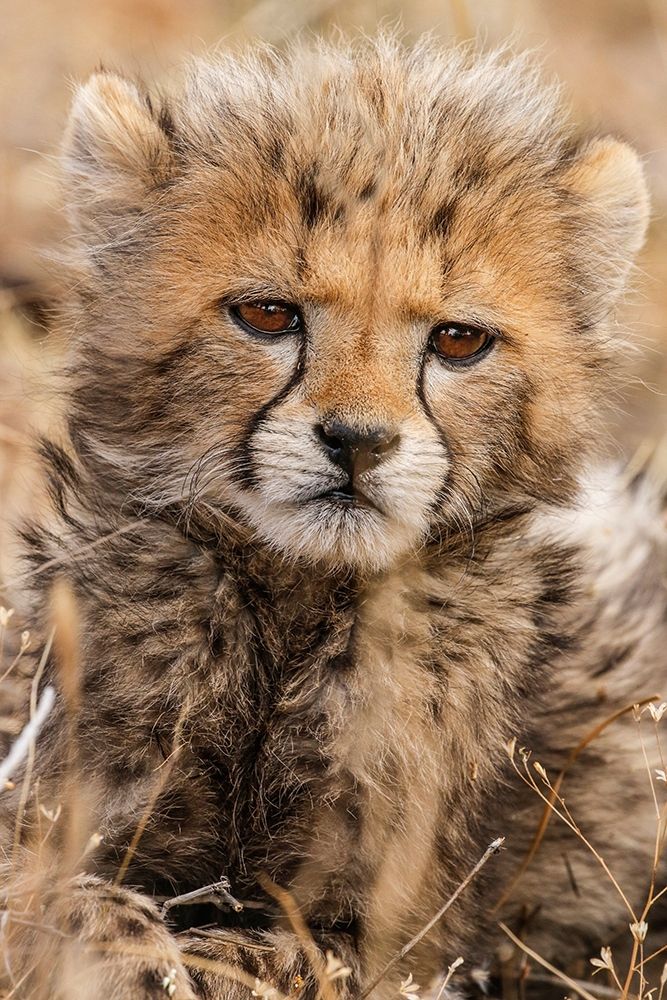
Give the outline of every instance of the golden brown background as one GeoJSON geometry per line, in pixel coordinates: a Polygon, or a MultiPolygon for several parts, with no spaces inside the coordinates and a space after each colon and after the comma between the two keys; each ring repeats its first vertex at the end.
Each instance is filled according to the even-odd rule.
{"type": "Polygon", "coordinates": [[[516,48],[534,48],[548,73],[560,77],[577,121],[598,131],[609,131],[632,142],[644,157],[655,206],[649,244],[641,258],[633,296],[621,319],[643,351],[628,362],[629,388],[619,406],[615,436],[627,453],[662,435],[667,411],[667,153],[667,0],[407,0],[403,2],[359,0],[227,0],[1,0],[0,15],[0,578],[11,575],[11,523],[31,505],[37,486],[25,436],[31,426],[47,427],[57,410],[58,384],[52,373],[63,348],[48,331],[48,308],[58,291],[45,257],[67,238],[59,208],[55,155],[73,85],[101,63],[157,83],[177,74],[184,56],[218,45],[237,46],[258,37],[278,44],[298,31],[328,33],[336,29],[373,33],[378,26],[401,26],[409,38],[428,30],[449,44],[473,38],[488,46],[511,40],[516,48]]]}

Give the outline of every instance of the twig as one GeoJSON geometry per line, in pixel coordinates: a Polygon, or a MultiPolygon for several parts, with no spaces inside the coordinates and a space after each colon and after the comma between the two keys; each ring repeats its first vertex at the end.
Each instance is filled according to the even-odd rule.
{"type": "Polygon", "coordinates": [[[164,915],[174,906],[184,906],[202,903],[211,903],[219,909],[231,909],[235,912],[241,912],[244,908],[244,904],[231,895],[229,891],[231,885],[228,879],[223,876],[217,882],[207,885],[186,893],[167,899],[162,904],[162,911],[164,915]]]}
{"type": "MultiPolygon", "coordinates": [[[[36,745],[34,740],[30,740],[28,747],[28,754],[19,803],[17,808],[12,853],[13,864],[16,865],[18,857],[21,839],[21,832],[32,779],[36,745]]],[[[32,681],[30,700],[30,718],[34,717],[37,711],[37,693],[50,653],[55,633],[55,626],[51,631],[45,644],[39,664],[32,681]]]]}
{"type": "Polygon", "coordinates": [[[2,685],[17,665],[29,647],[30,643],[29,637],[29,633],[24,632],[21,640],[21,644],[18,652],[4,672],[0,677],[0,685],[2,685]]]}
{"type": "Polygon", "coordinates": [[[15,741],[9,753],[0,765],[0,791],[4,789],[7,782],[16,771],[20,764],[27,755],[31,746],[36,739],[42,727],[53,707],[55,699],[55,690],[53,686],[47,685],[42,692],[35,711],[15,741]]]}
{"type": "Polygon", "coordinates": [[[500,922],[499,926],[512,941],[516,945],[527,955],[563,982],[585,1000],[598,1000],[589,991],[576,980],[572,979],[552,965],[518,938],[504,923],[500,922]]]}
{"type": "MultiPolygon", "coordinates": [[[[585,981],[573,978],[572,982],[584,989],[590,991],[591,995],[602,1000],[618,1000],[619,994],[618,989],[597,983],[589,983],[585,981]]],[[[531,977],[531,983],[537,984],[544,983],[556,986],[561,982],[558,977],[551,975],[541,975],[533,974],[531,977]]]]}
{"type": "Polygon", "coordinates": [[[145,808],[139,819],[132,838],[114,880],[114,885],[121,884],[126,874],[160,796],[164,790],[173,769],[180,757],[183,747],[181,739],[183,727],[187,716],[188,706],[187,702],[182,705],[175,727],[172,742],[172,750],[168,757],[156,769],[159,773],[153,789],[147,800],[145,808]]]}
{"type": "Polygon", "coordinates": [[[29,927],[64,940],[71,940],[71,936],[55,927],[49,924],[41,923],[31,920],[11,910],[0,911],[3,920],[8,919],[10,923],[14,923],[29,927]]]}
{"type": "Polygon", "coordinates": [[[603,857],[586,837],[576,823],[568,809],[563,798],[557,792],[544,771],[543,779],[552,796],[548,798],[538,786],[528,767],[527,756],[523,756],[524,775],[514,759],[512,746],[510,757],[513,768],[522,781],[536,793],[553,813],[577,836],[598,862],[623,901],[633,922],[637,922],[638,918],[626,895],[603,857]],[[561,812],[554,804],[554,800],[562,808],[561,812]]]}
{"type": "Polygon", "coordinates": [[[504,842],[505,837],[499,837],[489,845],[482,856],[446,902],[420,931],[390,960],[372,982],[360,995],[358,1000],[364,1000],[377,986],[390,970],[412,950],[444,915],[477,875],[487,862],[491,856],[497,853],[504,842]]]}

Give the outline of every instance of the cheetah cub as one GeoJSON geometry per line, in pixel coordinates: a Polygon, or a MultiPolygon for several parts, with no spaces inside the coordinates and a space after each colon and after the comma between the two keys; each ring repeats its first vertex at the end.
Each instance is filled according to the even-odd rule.
{"type": "MultiPolygon", "coordinates": [[[[620,349],[612,315],[647,227],[647,195],[638,157],[612,138],[579,139],[527,60],[383,40],[349,45],[306,45],[195,64],[181,92],[159,101],[114,73],[96,73],[76,94],[63,148],[73,275],[63,322],[71,341],[67,439],[42,446],[52,476],[52,514],[25,530],[46,637],[52,587],[67,588],[78,611],[80,640],[76,671],[49,656],[43,677],[59,694],[33,756],[31,794],[21,806],[22,779],[1,798],[7,855],[21,818],[3,946],[16,997],[248,1000],[251,989],[315,998],[328,951],[347,968],[324,993],[390,999],[410,972],[423,985],[455,959],[490,961],[501,938],[499,916],[546,958],[589,957],[630,921],[624,903],[579,839],[555,819],[524,876],[507,892],[537,829],[543,804],[515,775],[506,747],[513,737],[555,775],[582,738],[617,710],[661,691],[667,642],[664,523],[648,488],[601,467],[601,409],[620,349]],[[490,842],[503,835],[506,844],[433,929],[384,976],[383,968],[450,896],[490,842]],[[240,903],[224,906],[215,890],[169,905],[170,900],[220,881],[240,903]],[[49,878],[35,891],[36,857],[49,878]],[[290,904],[312,937],[294,930],[290,904]]],[[[562,786],[569,810],[641,913],[655,835],[654,810],[632,718],[624,714],[580,755],[562,786]]]]}

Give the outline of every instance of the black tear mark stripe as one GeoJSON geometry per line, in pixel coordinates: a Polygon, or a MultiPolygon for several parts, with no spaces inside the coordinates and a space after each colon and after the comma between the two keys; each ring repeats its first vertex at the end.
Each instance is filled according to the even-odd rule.
{"type": "Polygon", "coordinates": [[[441,442],[445,450],[447,457],[450,461],[452,456],[449,442],[442,428],[438,422],[427,400],[424,386],[426,365],[429,358],[429,351],[426,347],[422,354],[419,373],[417,378],[416,393],[423,411],[426,416],[436,431],[441,442]]]}
{"type": "Polygon", "coordinates": [[[438,514],[448,490],[451,486],[451,477],[453,466],[453,454],[447,436],[435,417],[426,397],[424,382],[426,365],[429,357],[429,350],[426,346],[422,354],[416,387],[416,393],[422,409],[427,418],[435,430],[443,447],[447,461],[448,467],[434,500],[430,505],[432,511],[438,514]]]}
{"type": "Polygon", "coordinates": [[[238,468],[237,477],[238,483],[247,489],[257,488],[258,482],[254,466],[251,442],[254,435],[271,412],[286,399],[295,388],[302,382],[305,371],[305,367],[307,344],[305,337],[302,337],[297,361],[294,371],[282,389],[256,412],[249,422],[244,436],[237,450],[238,462],[233,463],[233,468],[238,468]]]}

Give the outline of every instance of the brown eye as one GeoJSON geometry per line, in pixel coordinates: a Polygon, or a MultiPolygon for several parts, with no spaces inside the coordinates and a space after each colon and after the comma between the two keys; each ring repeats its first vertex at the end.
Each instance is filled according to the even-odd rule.
{"type": "Polygon", "coordinates": [[[490,332],[482,329],[455,324],[446,324],[435,329],[431,335],[431,345],[436,354],[445,360],[456,363],[468,361],[485,353],[493,345],[494,337],[490,332]]]}
{"type": "Polygon", "coordinates": [[[242,326],[252,332],[271,335],[278,335],[297,332],[301,329],[301,317],[296,307],[287,304],[275,302],[253,302],[251,303],[241,303],[230,307],[231,314],[242,326]]]}

